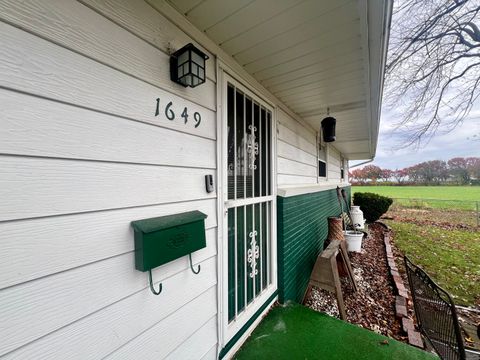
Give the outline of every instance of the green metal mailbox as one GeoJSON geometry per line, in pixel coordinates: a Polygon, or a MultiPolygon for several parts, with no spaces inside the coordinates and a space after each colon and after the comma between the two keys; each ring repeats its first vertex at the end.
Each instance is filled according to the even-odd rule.
{"type": "Polygon", "coordinates": [[[151,278],[151,269],[159,266],[186,255],[190,255],[190,264],[193,272],[197,274],[200,270],[194,271],[191,262],[191,253],[202,248],[206,247],[205,228],[205,219],[207,215],[199,211],[191,211],[191,212],[134,221],[131,224],[134,230],[135,250],[135,265],[136,269],[144,272],[149,270],[150,278],[150,284],[153,292],[157,294],[153,288],[153,282],[151,278]]]}

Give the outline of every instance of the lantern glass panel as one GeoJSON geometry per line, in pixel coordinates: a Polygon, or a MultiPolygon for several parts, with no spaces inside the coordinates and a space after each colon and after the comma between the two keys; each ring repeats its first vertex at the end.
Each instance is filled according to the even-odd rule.
{"type": "Polygon", "coordinates": [[[178,57],[178,64],[179,66],[183,64],[188,62],[189,60],[189,51],[187,51],[183,53],[178,57]]]}
{"type": "Polygon", "coordinates": [[[195,52],[192,52],[192,61],[197,64],[203,67],[204,61],[205,61],[204,58],[195,52]]]}
{"type": "Polygon", "coordinates": [[[192,66],[192,74],[196,75],[197,76],[198,76],[198,72],[199,66],[197,64],[193,63],[192,66]]]}

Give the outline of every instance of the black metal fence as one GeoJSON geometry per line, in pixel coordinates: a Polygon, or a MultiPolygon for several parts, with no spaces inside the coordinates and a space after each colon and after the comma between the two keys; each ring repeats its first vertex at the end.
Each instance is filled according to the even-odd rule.
{"type": "Polygon", "coordinates": [[[454,303],[448,293],[441,288],[421,269],[415,265],[405,256],[405,267],[407,271],[417,322],[422,333],[429,341],[438,354],[444,359],[465,359],[465,349],[454,303]]]}

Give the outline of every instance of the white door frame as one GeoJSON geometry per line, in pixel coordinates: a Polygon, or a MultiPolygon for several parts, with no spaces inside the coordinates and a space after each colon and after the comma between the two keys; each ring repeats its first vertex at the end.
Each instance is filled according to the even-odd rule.
{"type": "Polygon", "coordinates": [[[217,68],[217,179],[218,241],[217,247],[218,289],[218,314],[219,350],[223,348],[232,338],[272,295],[277,289],[277,245],[276,216],[277,212],[276,205],[277,190],[276,163],[276,107],[255,93],[247,82],[242,82],[230,74],[234,73],[224,64],[219,62],[217,68]],[[271,197],[271,245],[270,249],[271,283],[249,308],[245,310],[240,319],[234,320],[228,325],[228,278],[227,274],[228,264],[228,249],[227,245],[228,233],[228,223],[226,203],[228,202],[227,185],[228,178],[227,169],[227,108],[226,91],[228,82],[233,84],[271,111],[272,116],[271,127],[271,184],[272,188],[271,197]]]}

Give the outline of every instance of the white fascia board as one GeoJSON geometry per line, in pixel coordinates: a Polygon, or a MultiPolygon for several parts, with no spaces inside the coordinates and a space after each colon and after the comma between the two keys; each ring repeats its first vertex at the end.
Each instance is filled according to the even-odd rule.
{"type": "Polygon", "coordinates": [[[359,0],[359,12],[361,23],[361,32],[364,56],[366,66],[365,81],[366,92],[367,96],[366,101],[367,125],[369,128],[369,140],[370,150],[369,154],[366,158],[372,158],[375,156],[378,139],[384,79],[386,61],[387,57],[388,43],[393,5],[393,0],[359,0]]]}
{"type": "Polygon", "coordinates": [[[379,50],[373,55],[378,58],[378,65],[375,60],[371,65],[373,67],[370,72],[372,84],[371,88],[376,96],[375,100],[377,101],[372,102],[372,116],[375,116],[372,131],[372,152],[371,157],[375,156],[378,141],[379,129],[382,103],[385,69],[386,65],[393,7],[393,0],[378,0],[374,1],[369,1],[369,5],[372,9],[369,13],[370,18],[381,20],[381,24],[372,24],[375,28],[375,32],[382,32],[378,35],[374,33],[373,44],[379,44],[379,50]],[[381,14],[378,13],[381,8],[381,14]]]}

